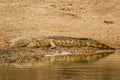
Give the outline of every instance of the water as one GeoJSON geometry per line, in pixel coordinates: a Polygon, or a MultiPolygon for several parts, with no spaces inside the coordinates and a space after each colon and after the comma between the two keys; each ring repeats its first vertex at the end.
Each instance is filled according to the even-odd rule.
{"type": "Polygon", "coordinates": [[[99,61],[92,63],[82,63],[74,64],[76,63],[70,64],[58,64],[42,66],[34,68],[17,68],[1,69],[0,72],[0,80],[120,80],[120,53],[115,53],[113,54],[112,54],[104,58],[99,60],[99,61]]]}

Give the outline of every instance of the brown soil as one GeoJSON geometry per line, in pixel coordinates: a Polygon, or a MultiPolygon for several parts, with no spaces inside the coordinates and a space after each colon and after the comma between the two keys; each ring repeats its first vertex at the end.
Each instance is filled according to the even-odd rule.
{"type": "Polygon", "coordinates": [[[93,38],[99,41],[107,44],[114,47],[119,47],[120,45],[120,26],[119,28],[120,22],[120,1],[118,0],[8,0],[0,0],[0,47],[2,47],[6,45],[6,41],[19,36],[33,35],[38,36],[61,36],[80,37],[88,37],[93,38]]]}
{"type": "Polygon", "coordinates": [[[29,35],[36,36],[60,36],[79,37],[86,37],[95,39],[101,42],[113,47],[118,48],[120,47],[120,26],[119,28],[120,22],[120,1],[118,0],[8,0],[0,0],[0,45],[0,49],[7,49],[8,43],[8,41],[14,38],[21,36],[31,36],[29,35]]]}

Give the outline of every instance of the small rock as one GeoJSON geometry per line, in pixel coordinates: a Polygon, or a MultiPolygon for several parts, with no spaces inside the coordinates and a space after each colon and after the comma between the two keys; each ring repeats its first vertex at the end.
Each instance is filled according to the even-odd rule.
{"type": "Polygon", "coordinates": [[[109,24],[113,24],[114,22],[110,20],[104,20],[104,23],[109,24]]]}

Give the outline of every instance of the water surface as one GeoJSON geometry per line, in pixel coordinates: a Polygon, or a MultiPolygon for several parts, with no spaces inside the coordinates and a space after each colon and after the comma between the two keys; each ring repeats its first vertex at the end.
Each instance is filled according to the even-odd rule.
{"type": "Polygon", "coordinates": [[[0,80],[120,80],[120,53],[115,53],[113,54],[112,54],[104,58],[99,60],[99,61],[92,63],[78,63],[74,64],[76,63],[68,64],[58,64],[42,66],[34,68],[14,68],[4,69],[0,69],[0,80]]]}

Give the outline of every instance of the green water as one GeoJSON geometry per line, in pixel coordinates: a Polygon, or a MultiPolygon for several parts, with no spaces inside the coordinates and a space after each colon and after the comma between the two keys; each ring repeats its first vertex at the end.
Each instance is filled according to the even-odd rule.
{"type": "Polygon", "coordinates": [[[120,53],[115,53],[113,54],[112,54],[104,58],[99,60],[99,61],[92,63],[82,63],[74,64],[76,63],[68,64],[58,64],[42,66],[34,68],[14,68],[4,69],[0,69],[0,80],[120,80],[120,53]]]}

